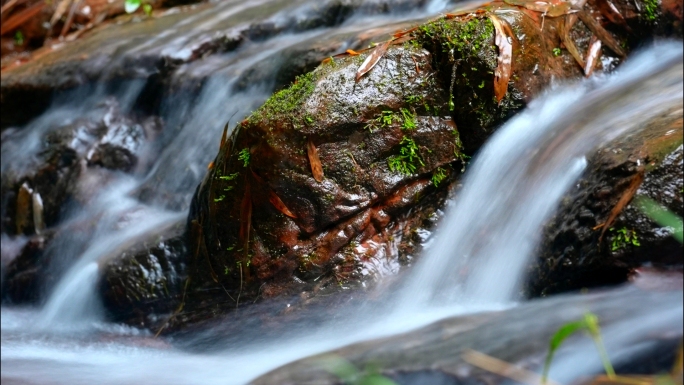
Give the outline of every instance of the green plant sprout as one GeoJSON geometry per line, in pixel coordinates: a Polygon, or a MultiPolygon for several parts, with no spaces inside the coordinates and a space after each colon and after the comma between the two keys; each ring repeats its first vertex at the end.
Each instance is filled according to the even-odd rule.
{"type": "Polygon", "coordinates": [[[404,136],[400,144],[401,146],[399,155],[395,155],[388,158],[388,166],[392,172],[398,172],[405,175],[410,175],[416,172],[417,164],[424,167],[424,164],[418,152],[419,149],[414,140],[404,136]]]}
{"type": "MultiPolygon", "coordinates": [[[[635,230],[629,230],[624,227],[616,231],[615,235],[612,240],[611,247],[611,251],[616,251],[630,244],[634,246],[640,246],[640,243],[636,234],[635,230]]],[[[615,228],[610,228],[611,233],[615,228]]]]}
{"type": "Polygon", "coordinates": [[[431,180],[434,186],[438,188],[439,184],[447,178],[447,170],[441,167],[438,167],[433,173],[431,180]]]}
{"type": "Polygon", "coordinates": [[[23,33],[19,30],[18,29],[15,33],[14,40],[15,45],[21,46],[23,45],[25,40],[24,37],[23,33]]]}
{"type": "Polygon", "coordinates": [[[238,160],[244,161],[243,162],[243,167],[245,167],[245,168],[249,165],[250,161],[250,153],[248,148],[244,148],[239,152],[238,156],[238,160]]]}
{"type": "Polygon", "coordinates": [[[236,178],[239,174],[240,173],[235,173],[225,176],[219,176],[219,179],[227,181],[230,181],[236,178]]]}
{"type": "Polygon", "coordinates": [[[659,225],[672,229],[672,234],[675,239],[681,243],[684,243],[683,238],[683,223],[682,218],[661,206],[656,202],[649,198],[641,196],[636,196],[635,201],[638,208],[651,219],[659,225]]]}
{"type": "Polygon", "coordinates": [[[605,349],[602,339],[600,330],[598,317],[594,313],[587,312],[581,320],[567,323],[560,327],[556,333],[551,338],[547,355],[545,361],[542,376],[542,385],[547,383],[549,369],[555,353],[562,343],[571,335],[579,331],[587,331],[593,340],[601,358],[607,377],[612,380],[616,378],[616,374],[605,349]]]}
{"type": "Polygon", "coordinates": [[[558,48],[553,48],[552,52],[554,56],[558,57],[559,56],[561,55],[561,49],[557,47],[558,48]]]}
{"type": "Polygon", "coordinates": [[[402,125],[402,129],[407,130],[413,130],[416,128],[415,117],[408,109],[402,108],[401,107],[400,111],[402,115],[403,124],[402,125]]]}
{"type": "Polygon", "coordinates": [[[136,12],[142,5],[143,12],[148,16],[150,16],[152,12],[152,5],[148,3],[143,3],[142,0],[124,0],[124,9],[126,13],[130,14],[136,12]]]}

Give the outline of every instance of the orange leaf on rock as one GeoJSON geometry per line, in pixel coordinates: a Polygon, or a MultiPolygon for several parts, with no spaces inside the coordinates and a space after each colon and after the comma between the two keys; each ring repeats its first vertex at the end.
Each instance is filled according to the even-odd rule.
{"type": "Polygon", "coordinates": [[[310,138],[307,144],[307,153],[311,167],[313,176],[316,181],[321,182],[323,181],[324,175],[322,165],[316,148],[310,138]]]}
{"type": "Polygon", "coordinates": [[[497,67],[495,70],[494,91],[497,102],[500,103],[506,93],[508,88],[508,84],[512,71],[512,38],[509,36],[512,35],[510,28],[507,23],[491,13],[489,16],[495,28],[495,43],[498,48],[497,67]]]}
{"type": "Polygon", "coordinates": [[[345,52],[350,55],[352,56],[356,56],[360,54],[359,53],[351,49],[347,49],[345,52]]]}
{"type": "Polygon", "coordinates": [[[269,197],[269,202],[280,212],[288,217],[296,219],[298,217],[290,211],[275,192],[271,191],[269,197]]]}
{"type": "Polygon", "coordinates": [[[378,44],[372,52],[368,56],[364,61],[357,71],[355,81],[358,82],[362,76],[369,72],[377,63],[382,57],[385,53],[388,47],[391,42],[391,39],[381,44],[378,44]]]}

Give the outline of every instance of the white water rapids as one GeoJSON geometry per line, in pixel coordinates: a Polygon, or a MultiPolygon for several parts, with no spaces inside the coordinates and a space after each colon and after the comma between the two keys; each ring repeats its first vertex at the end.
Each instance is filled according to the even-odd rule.
{"type": "MultiPolygon", "coordinates": [[[[240,118],[266,98],[268,86],[258,85],[241,92],[233,92],[221,82],[286,47],[327,32],[323,30],[275,38],[225,57],[227,64],[207,81],[193,111],[183,107],[170,97],[164,101],[167,123],[182,128],[147,176],[123,177],[108,192],[95,197],[87,213],[78,214],[98,218],[96,231],[86,239],[73,239],[87,246],[51,293],[46,304],[40,309],[2,308],[2,382],[21,384],[241,384],[292,360],[352,343],[408,331],[449,316],[516,306],[518,285],[522,279],[523,269],[539,239],[540,229],[587,164],[584,158],[601,144],[638,127],[643,122],[671,106],[682,105],[682,47],[677,43],[661,42],[634,55],[612,75],[555,86],[495,133],[469,166],[459,196],[450,206],[428,249],[405,278],[402,288],[393,296],[394,311],[381,313],[365,308],[351,309],[343,316],[348,329],[338,330],[339,322],[310,325],[304,334],[256,343],[245,341],[243,346],[222,352],[202,354],[180,350],[152,339],[147,332],[102,321],[95,293],[98,260],[109,251],[147,230],[170,222],[187,214],[141,205],[126,194],[154,176],[172,179],[181,167],[188,167],[196,178],[179,182],[172,189],[192,191],[213,154],[223,124],[236,109],[240,118]],[[144,224],[119,228],[112,223],[130,210],[143,210],[144,224]],[[209,128],[201,137],[185,127],[202,126],[209,128]],[[468,277],[454,282],[467,267],[468,277]]],[[[658,314],[634,314],[634,319],[605,332],[606,342],[618,346],[640,324],[644,332],[655,330],[665,322],[682,323],[681,305],[673,304],[658,314]]],[[[67,116],[76,106],[68,103],[55,106],[25,128],[24,150],[30,152],[48,121],[67,116]]],[[[592,362],[578,363],[583,352],[594,347],[584,345],[556,371],[562,380],[571,381],[596,364],[592,362]]],[[[133,83],[119,96],[124,109],[133,101],[141,86],[133,83]]],[[[426,9],[433,13],[447,3],[433,0],[426,9]]],[[[7,156],[24,156],[3,147],[3,163],[7,156]]],[[[101,97],[101,89],[90,94],[93,105],[101,97]]],[[[362,28],[352,20],[340,28],[362,28]]]]}

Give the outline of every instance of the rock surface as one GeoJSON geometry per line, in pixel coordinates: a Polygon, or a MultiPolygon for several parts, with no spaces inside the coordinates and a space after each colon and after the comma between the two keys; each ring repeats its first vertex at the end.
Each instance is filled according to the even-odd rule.
{"type": "Polygon", "coordinates": [[[573,190],[568,193],[558,213],[546,226],[545,240],[539,247],[539,258],[531,268],[527,294],[534,296],[626,281],[635,268],[650,265],[663,268],[682,268],[682,245],[671,236],[672,230],[657,224],[642,211],[637,203],[640,197],[648,197],[680,217],[684,216],[682,152],[682,108],[665,109],[638,132],[619,139],[602,148],[589,161],[589,166],[573,190]],[[617,213],[614,222],[604,226],[611,218],[611,213],[617,213]],[[626,199],[625,204],[620,204],[621,199],[626,199]]]}
{"type": "MultiPolygon", "coordinates": [[[[296,361],[274,370],[254,380],[251,384],[317,384],[340,384],[343,380],[334,374],[342,371],[342,365],[352,365],[358,372],[358,379],[376,372],[389,378],[402,385],[435,384],[490,384],[509,383],[510,379],[473,365],[472,351],[476,351],[536,373],[540,373],[547,351],[550,338],[563,324],[581,319],[588,310],[599,317],[608,351],[613,352],[638,345],[642,349],[627,349],[632,352],[611,358],[618,374],[650,374],[668,371],[672,366],[682,332],[681,306],[682,296],[680,274],[678,287],[663,291],[642,291],[633,287],[622,288],[607,292],[567,297],[561,296],[533,301],[505,311],[477,314],[446,319],[417,330],[393,336],[355,344],[296,361]],[[669,308],[670,315],[646,326],[641,320],[630,319],[635,314],[646,314],[669,308]],[[618,336],[611,331],[630,326],[635,327],[643,326],[648,332],[618,336]],[[533,318],[535,327],[528,328],[533,318]]],[[[602,373],[599,356],[594,354],[591,340],[585,335],[577,334],[566,341],[557,352],[551,366],[550,378],[565,383],[576,383],[578,371],[585,373],[584,367],[595,368],[597,375],[602,373]],[[572,354],[582,346],[582,356],[572,354]],[[558,373],[564,373],[564,377],[558,378],[558,373]]]]}

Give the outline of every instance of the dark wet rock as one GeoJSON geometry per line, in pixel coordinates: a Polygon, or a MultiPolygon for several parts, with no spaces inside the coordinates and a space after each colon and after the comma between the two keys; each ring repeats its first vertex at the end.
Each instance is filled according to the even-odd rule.
{"type": "MultiPolygon", "coordinates": [[[[682,317],[677,312],[682,300],[682,293],[679,289],[663,292],[648,292],[629,287],[608,292],[569,297],[561,296],[530,302],[509,310],[449,318],[417,330],[393,336],[355,344],[299,360],[276,369],[254,380],[252,384],[339,384],[342,380],[333,374],[331,367],[334,363],[349,362],[363,375],[371,368],[401,384],[413,385],[430,383],[457,384],[498,384],[510,383],[509,379],[484,370],[466,362],[463,355],[471,351],[480,352],[540,374],[548,348],[549,340],[560,326],[581,319],[588,310],[599,317],[608,351],[624,353],[610,355],[617,374],[659,374],[671,369],[682,334],[682,317]],[[624,332],[625,325],[643,326],[642,320],[634,319],[634,314],[655,314],[657,308],[663,311],[671,310],[672,318],[649,325],[643,333],[624,332]],[[608,332],[613,326],[624,331],[621,336],[608,332]],[[529,327],[530,320],[534,320],[534,327],[529,327]],[[621,342],[616,338],[627,338],[621,342]]],[[[552,363],[550,377],[555,379],[555,368],[565,361],[567,375],[576,375],[583,365],[591,365],[601,374],[600,360],[591,341],[586,335],[579,334],[568,339],[557,352],[552,363]],[[592,356],[585,359],[576,355],[580,346],[592,356]]]]}
{"type": "Polygon", "coordinates": [[[2,222],[3,232],[10,234],[34,234],[58,224],[67,211],[87,204],[113,176],[113,172],[142,173],[148,169],[149,163],[145,153],[147,143],[160,128],[154,119],[139,123],[123,115],[115,101],[110,100],[92,111],[90,116],[81,118],[61,126],[57,122],[46,131],[33,133],[16,132],[3,138],[3,158],[7,159],[3,165],[2,186],[2,222]],[[20,155],[27,151],[33,151],[36,157],[28,161],[20,161],[20,155]]]}
{"type": "Polygon", "coordinates": [[[36,235],[29,239],[24,245],[16,257],[9,262],[3,272],[2,299],[15,303],[35,303],[41,299],[45,271],[44,267],[50,263],[44,257],[46,247],[55,234],[51,233],[36,235]]]}
{"type": "Polygon", "coordinates": [[[82,39],[43,48],[44,52],[23,64],[3,67],[0,89],[0,100],[4,111],[0,120],[1,129],[24,124],[49,106],[55,91],[71,88],[94,81],[119,81],[123,79],[147,79],[153,83],[157,73],[168,73],[185,64],[200,61],[209,56],[231,51],[250,41],[263,40],[285,32],[296,32],[339,25],[354,14],[361,13],[371,15],[411,9],[424,4],[425,0],[382,0],[367,2],[359,0],[331,0],[321,4],[293,7],[290,0],[271,1],[268,7],[248,7],[214,22],[209,30],[201,23],[206,23],[212,14],[219,15],[228,7],[235,7],[235,3],[219,4],[207,4],[168,12],[157,17],[141,19],[133,16],[124,16],[115,23],[108,23],[97,28],[82,39]],[[157,39],[151,45],[150,39],[157,39]]]}
{"type": "Polygon", "coordinates": [[[601,238],[602,226],[608,219],[611,212],[621,198],[635,182],[639,186],[634,197],[648,197],[677,215],[684,216],[684,207],[682,189],[684,178],[682,166],[682,108],[666,111],[645,125],[639,133],[621,138],[599,150],[589,161],[587,169],[575,187],[564,199],[558,214],[546,226],[544,242],[540,245],[539,258],[530,269],[530,280],[527,290],[529,295],[536,296],[589,287],[624,282],[635,268],[651,265],[662,268],[681,268],[683,263],[682,256],[682,245],[671,236],[671,230],[655,223],[644,214],[632,198],[601,238]],[[639,183],[642,173],[644,182],[639,183]]]}
{"type": "Polygon", "coordinates": [[[184,263],[186,256],[185,238],[183,233],[185,225],[184,220],[166,225],[140,236],[113,252],[100,263],[101,276],[99,286],[99,291],[103,299],[103,303],[110,320],[131,325],[155,329],[161,327],[181,302],[186,267],[184,263]]]}

